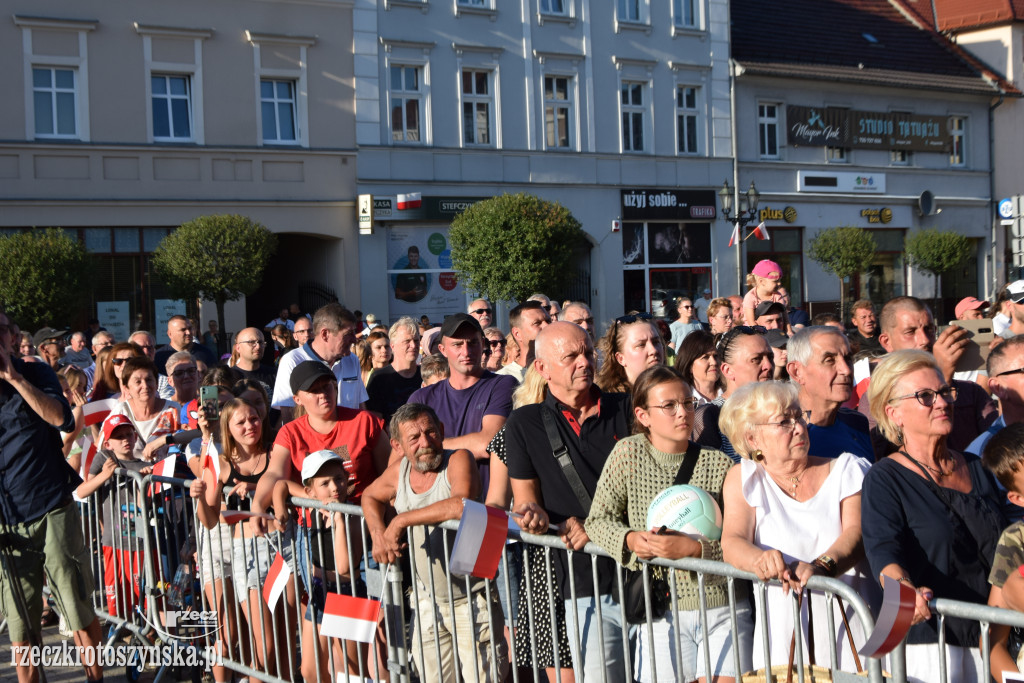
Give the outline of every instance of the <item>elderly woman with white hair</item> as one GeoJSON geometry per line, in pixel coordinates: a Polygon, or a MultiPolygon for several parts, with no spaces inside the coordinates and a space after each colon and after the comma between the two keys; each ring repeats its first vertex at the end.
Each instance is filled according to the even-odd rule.
{"type": "MultiPolygon", "coordinates": [[[[765,611],[757,608],[754,643],[760,643],[762,629],[769,629],[771,661],[777,664],[787,662],[793,630],[793,609],[784,596],[791,589],[803,591],[809,578],[816,574],[839,578],[863,595],[872,593],[861,542],[861,484],[870,463],[847,452],[834,460],[810,455],[808,432],[795,385],[772,381],[741,386],[723,406],[718,423],[743,460],[727,474],[723,489],[724,511],[722,546],[724,560],[737,568],[754,573],[762,582],[777,578],[783,585],[768,587],[765,611]]],[[[815,617],[813,629],[815,649],[823,661],[834,647],[840,668],[856,672],[849,640],[852,634],[855,648],[863,647],[865,636],[849,605],[844,606],[853,634],[846,629],[838,609],[834,612],[836,641],[831,640],[824,593],[810,591],[815,617]]],[[[755,646],[753,656],[754,669],[765,666],[763,648],[755,646]]],[[[808,627],[808,600],[803,605],[801,629],[806,643],[808,627]]]]}
{"type": "MultiPolygon", "coordinates": [[[[933,355],[916,349],[890,352],[874,370],[868,392],[872,415],[886,439],[897,445],[898,451],[873,466],[864,480],[863,509],[864,547],[874,576],[881,582],[885,575],[917,590],[916,608],[907,641],[907,670],[909,682],[939,680],[938,621],[927,605],[931,597],[938,597],[984,604],[990,591],[987,581],[1001,531],[1007,525],[1000,508],[1002,498],[991,475],[976,456],[951,450],[946,443],[952,428],[953,406],[958,391],[944,377],[933,355]]],[[[983,673],[978,647],[980,630],[977,622],[949,617],[945,622],[947,680],[962,682],[981,681],[983,673]]]]}

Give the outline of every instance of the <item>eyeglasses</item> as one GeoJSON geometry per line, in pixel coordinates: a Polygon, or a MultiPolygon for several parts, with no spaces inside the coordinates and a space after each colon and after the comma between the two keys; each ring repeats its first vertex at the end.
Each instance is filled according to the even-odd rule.
{"type": "Polygon", "coordinates": [[[470,311],[471,314],[478,315],[493,315],[493,309],[487,308],[478,308],[470,311]]]}
{"type": "Polygon", "coordinates": [[[698,401],[695,397],[679,401],[669,401],[660,405],[652,405],[648,406],[648,411],[652,408],[657,408],[661,410],[668,416],[675,416],[681,409],[685,411],[691,411],[695,410],[698,401]]]}
{"type": "Polygon", "coordinates": [[[238,340],[237,343],[240,344],[244,344],[249,345],[253,347],[258,346],[264,345],[267,343],[263,340],[254,339],[252,340],[238,340]]]}
{"type": "Polygon", "coordinates": [[[311,331],[310,327],[305,329],[298,330],[293,330],[293,336],[302,335],[308,335],[311,331]]]}
{"type": "Polygon", "coordinates": [[[810,415],[810,411],[801,411],[801,412],[787,416],[778,422],[758,423],[757,426],[770,426],[790,433],[794,432],[797,424],[806,425],[808,419],[810,415]]]}
{"type": "Polygon", "coordinates": [[[716,345],[716,351],[725,352],[731,342],[739,335],[762,335],[766,334],[768,330],[763,326],[758,325],[752,326],[742,325],[733,327],[727,332],[723,333],[716,345]]]}
{"type": "Polygon", "coordinates": [[[1024,373],[1024,367],[1019,368],[998,373],[994,376],[998,377],[1016,374],[1020,374],[1024,373]]]}
{"type": "Polygon", "coordinates": [[[198,371],[196,367],[189,367],[191,368],[177,369],[172,372],[172,376],[177,378],[184,377],[193,376],[197,375],[198,371]]]}
{"type": "Polygon", "coordinates": [[[507,345],[507,341],[503,339],[501,340],[490,340],[488,344],[492,347],[503,347],[507,345]]]}
{"type": "Polygon", "coordinates": [[[889,400],[890,403],[896,401],[911,398],[915,398],[922,406],[931,407],[935,402],[936,396],[941,396],[946,403],[952,403],[956,401],[958,393],[957,388],[952,386],[942,386],[939,390],[923,389],[908,395],[894,397],[889,400]]]}
{"type": "Polygon", "coordinates": [[[652,314],[644,312],[645,313],[632,314],[621,316],[615,319],[614,323],[615,325],[624,324],[622,325],[631,324],[638,321],[648,321],[652,320],[654,316],[652,314]]]}

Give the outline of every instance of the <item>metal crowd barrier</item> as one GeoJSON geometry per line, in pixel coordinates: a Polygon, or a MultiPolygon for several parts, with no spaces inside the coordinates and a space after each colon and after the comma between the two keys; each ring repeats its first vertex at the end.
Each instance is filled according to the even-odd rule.
{"type": "MultiPolygon", "coordinates": [[[[190,481],[138,474],[118,469],[111,507],[117,519],[101,519],[98,492],[82,503],[84,532],[93,553],[98,590],[94,597],[95,610],[109,626],[107,646],[126,636],[138,644],[197,649],[233,672],[275,683],[297,680],[324,681],[321,670],[303,671],[300,663],[301,633],[309,589],[311,537],[304,532],[268,534],[266,543],[252,540],[248,521],[241,522],[241,542],[217,528],[208,531],[198,520],[196,503],[189,495],[190,481]],[[273,612],[266,609],[262,594],[266,571],[279,550],[290,562],[290,587],[273,612]],[[234,590],[233,571],[216,559],[225,557],[258,567],[257,594],[247,618],[234,590]],[[122,532],[113,537],[114,556],[125,561],[104,566],[100,524],[122,532]],[[168,600],[179,566],[192,565],[191,582],[177,582],[184,599],[177,605],[168,600]],[[116,572],[111,610],[103,590],[109,570],[116,572]],[[205,590],[200,586],[204,568],[215,584],[233,589],[205,590]],[[176,619],[194,613],[216,613],[216,619],[176,619]]],[[[516,663],[536,660],[542,651],[550,650],[556,681],[574,664],[559,651],[557,629],[549,628],[551,640],[542,642],[534,626],[543,621],[553,625],[563,612],[571,651],[581,649],[580,616],[576,608],[576,580],[570,573],[568,602],[560,595],[552,562],[558,552],[590,562],[589,573],[596,586],[599,578],[598,558],[609,555],[592,543],[579,552],[567,551],[558,537],[522,534],[518,542],[506,544],[496,581],[483,581],[453,575],[448,566],[458,522],[440,524],[429,566],[419,566],[414,552],[430,528],[406,529],[407,548],[398,564],[378,567],[372,559],[365,524],[359,507],[296,498],[291,501],[318,530],[323,510],[343,514],[352,582],[342,589],[339,573],[324,582],[324,590],[380,599],[382,605],[377,643],[369,647],[342,641],[340,662],[333,646],[325,653],[330,680],[433,683],[461,679],[467,683],[539,680],[547,677],[538,667],[522,668],[516,663]],[[528,652],[520,651],[515,632],[529,628],[528,652]]],[[[675,561],[657,560],[641,565],[646,576],[652,565],[694,574],[700,599],[699,620],[704,639],[703,662],[706,671],[711,670],[705,583],[708,576],[725,576],[733,643],[737,641],[737,610],[748,604],[742,586],[752,586],[753,603],[764,610],[767,585],[727,564],[690,558],[675,561]]],[[[980,621],[986,681],[990,672],[987,626],[994,623],[1024,627],[1024,614],[941,599],[932,602],[942,624],[948,615],[980,621]]],[[[624,632],[622,668],[606,666],[601,652],[602,683],[634,680],[633,657],[639,638],[654,646],[653,604],[648,576],[644,594],[647,621],[624,632]]],[[[865,659],[863,673],[839,671],[834,606],[830,597],[825,612],[832,648],[817,663],[832,670],[833,681],[884,680],[879,660],[865,659]]],[[[867,635],[873,630],[873,616],[862,596],[840,580],[814,576],[807,587],[844,600],[867,635]]],[[[790,640],[790,633],[773,632],[768,624],[752,637],[753,647],[763,649],[765,669],[785,662],[771,662],[769,638],[790,640]]],[[[802,634],[796,640],[795,680],[812,680],[801,655],[807,647],[802,634]]],[[[669,572],[673,622],[681,623],[675,599],[681,584],[675,572],[669,572]]],[[[890,661],[892,681],[907,680],[900,651],[890,661]]],[[[651,671],[653,681],[676,681],[676,671],[651,671]]],[[[597,603],[595,619],[602,642],[602,609],[625,609],[597,603]]],[[[319,638],[311,639],[314,661],[321,659],[319,638]]],[[[615,564],[620,595],[625,578],[623,570],[615,564]]],[[[741,672],[740,652],[733,652],[733,667],[741,672]]],[[[678,661],[681,647],[678,638],[673,645],[678,661]]],[[[950,680],[943,667],[942,682],[950,680]]],[[[793,599],[794,618],[800,618],[793,599]]]]}

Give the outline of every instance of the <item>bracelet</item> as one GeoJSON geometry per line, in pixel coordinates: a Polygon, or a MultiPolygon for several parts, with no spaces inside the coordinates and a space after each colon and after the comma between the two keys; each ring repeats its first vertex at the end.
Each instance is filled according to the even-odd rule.
{"type": "Polygon", "coordinates": [[[901,583],[906,582],[912,584],[911,578],[907,576],[904,576],[897,578],[897,582],[901,583]]]}
{"type": "Polygon", "coordinates": [[[1023,578],[1024,576],[1024,564],[1023,564],[1018,567],[1018,572],[1023,578]]]}

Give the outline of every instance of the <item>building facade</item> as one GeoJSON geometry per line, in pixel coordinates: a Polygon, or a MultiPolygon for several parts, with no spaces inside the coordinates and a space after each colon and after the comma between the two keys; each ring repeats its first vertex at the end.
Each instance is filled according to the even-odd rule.
{"type": "MultiPolygon", "coordinates": [[[[203,214],[239,213],[261,222],[280,235],[280,247],[259,293],[229,308],[227,330],[236,331],[248,320],[262,322],[302,296],[305,284],[314,280],[316,290],[336,293],[342,301],[359,301],[355,203],[355,132],[351,2],[347,0],[305,0],[150,3],[109,2],[87,4],[58,0],[44,4],[17,1],[0,26],[0,78],[7,96],[0,113],[0,228],[7,232],[54,225],[72,234],[95,256],[99,283],[93,297],[94,315],[105,314],[111,324],[154,328],[162,335],[166,316],[181,310],[150,271],[150,255],[162,238],[177,225],[203,214]]],[[[51,321],[54,325],[81,324],[85,321],[51,321]]],[[[216,317],[210,306],[202,321],[216,317]]]]}

